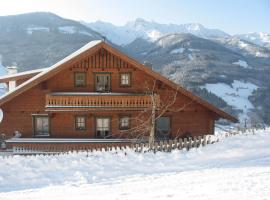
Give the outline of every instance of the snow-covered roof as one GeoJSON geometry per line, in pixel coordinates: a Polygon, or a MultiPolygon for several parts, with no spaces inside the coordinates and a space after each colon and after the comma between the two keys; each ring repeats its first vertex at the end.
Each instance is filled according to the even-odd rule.
{"type": "Polygon", "coordinates": [[[49,73],[55,70],[60,66],[79,55],[89,49],[90,49],[98,44],[100,44],[103,42],[100,40],[96,40],[90,42],[78,50],[74,52],[68,56],[58,62],[50,67],[46,68],[38,74],[26,81],[14,89],[6,93],[0,97],[0,102],[6,99],[8,99],[8,97],[12,98],[11,94],[18,94],[19,90],[22,94],[24,87],[26,90],[35,84],[32,83],[43,77],[49,73]]]}
{"type": "Polygon", "coordinates": [[[17,80],[26,78],[30,78],[41,72],[46,70],[48,68],[41,68],[39,69],[31,70],[17,73],[13,74],[9,74],[1,76],[0,77],[0,83],[9,82],[7,81],[13,80],[17,80]]]}

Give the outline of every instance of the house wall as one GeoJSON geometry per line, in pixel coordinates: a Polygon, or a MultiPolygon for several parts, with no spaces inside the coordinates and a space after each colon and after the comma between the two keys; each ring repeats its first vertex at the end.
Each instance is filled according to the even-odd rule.
{"type": "MultiPolygon", "coordinates": [[[[106,52],[105,53],[107,60],[104,64],[101,58],[100,51],[95,54],[79,60],[75,60],[72,65],[67,65],[65,69],[60,72],[53,77],[43,82],[14,98],[2,106],[4,114],[3,120],[0,124],[0,132],[7,134],[10,138],[15,131],[20,131],[23,137],[33,137],[33,123],[32,114],[42,114],[49,113],[45,111],[45,94],[52,92],[94,92],[94,74],[108,72],[111,74],[111,86],[112,92],[135,93],[144,93],[152,90],[155,83],[155,92],[160,95],[161,103],[165,103],[176,93],[166,85],[155,81],[152,77],[128,63],[122,60],[116,55],[106,52]],[[83,72],[87,72],[87,87],[79,88],[74,87],[74,72],[83,72]],[[120,87],[120,72],[127,72],[131,73],[131,87],[120,87]]],[[[119,115],[123,114],[127,114],[134,118],[141,114],[141,112],[127,112],[119,111],[105,112],[101,110],[87,112],[50,112],[50,117],[51,137],[71,137],[86,138],[95,136],[95,116],[109,116],[111,119],[111,128],[113,135],[117,136],[119,133],[119,115]],[[74,116],[78,114],[83,114],[87,115],[87,130],[83,131],[75,131],[74,116]]],[[[182,136],[188,133],[194,135],[213,134],[215,117],[213,113],[178,92],[174,104],[162,115],[171,117],[171,136],[182,136]]],[[[131,123],[131,127],[137,126],[134,119],[131,123]]],[[[145,113],[145,120],[150,113],[145,113]]]]}

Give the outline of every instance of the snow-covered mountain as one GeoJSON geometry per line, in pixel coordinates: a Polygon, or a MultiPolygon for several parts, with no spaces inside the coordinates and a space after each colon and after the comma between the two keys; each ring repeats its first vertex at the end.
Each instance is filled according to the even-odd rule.
{"type": "Polygon", "coordinates": [[[245,40],[246,40],[255,44],[269,48],[270,48],[270,34],[261,32],[253,32],[255,33],[241,34],[236,35],[237,37],[242,39],[245,40]]]}
{"type": "Polygon", "coordinates": [[[141,18],[139,18],[134,21],[127,22],[124,26],[117,26],[106,22],[98,21],[91,23],[84,23],[85,25],[107,37],[108,39],[117,44],[122,45],[130,43],[137,38],[142,38],[147,39],[151,41],[154,41],[163,36],[167,34],[176,33],[189,33],[200,37],[207,38],[212,38],[227,37],[230,35],[218,29],[211,29],[207,28],[202,25],[197,23],[181,24],[180,25],[174,24],[162,24],[152,21],[147,21],[141,18]]]}
{"type": "Polygon", "coordinates": [[[258,45],[251,41],[250,41],[243,39],[240,38],[236,36],[231,36],[233,37],[222,38],[218,38],[213,40],[236,52],[242,53],[244,55],[249,55],[255,57],[265,58],[269,58],[270,56],[270,49],[267,48],[262,45],[258,45]]]}
{"type": "Polygon", "coordinates": [[[62,18],[52,13],[40,12],[30,13],[16,15],[4,16],[0,16],[0,53],[2,56],[2,63],[5,67],[13,64],[11,63],[16,63],[19,70],[20,71],[28,70],[38,68],[47,67],[51,65],[92,40],[103,39],[100,34],[76,21],[62,18]]]}

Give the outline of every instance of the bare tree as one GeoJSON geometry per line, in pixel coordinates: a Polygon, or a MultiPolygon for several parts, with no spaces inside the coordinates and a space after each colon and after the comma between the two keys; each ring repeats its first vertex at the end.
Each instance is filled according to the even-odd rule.
{"type": "MultiPolygon", "coordinates": [[[[178,107],[174,106],[180,91],[180,87],[174,89],[170,89],[164,86],[163,90],[163,94],[166,93],[161,99],[157,92],[161,82],[157,80],[153,80],[153,83],[149,84],[149,82],[145,81],[143,86],[146,90],[146,94],[150,95],[151,101],[151,105],[138,113],[138,115],[130,119],[137,124],[133,127],[126,130],[120,131],[118,137],[127,136],[135,139],[138,141],[142,141],[148,138],[150,149],[152,149],[154,145],[155,139],[156,125],[156,121],[166,113],[179,112],[183,110],[192,104],[194,100],[191,100],[187,103],[178,107]]],[[[176,134],[180,134],[180,130],[178,130],[176,134]]]]}

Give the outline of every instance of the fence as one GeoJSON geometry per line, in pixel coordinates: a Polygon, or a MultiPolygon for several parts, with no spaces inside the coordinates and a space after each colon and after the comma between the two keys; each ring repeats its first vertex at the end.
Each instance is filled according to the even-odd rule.
{"type": "Polygon", "coordinates": [[[121,143],[98,143],[93,146],[93,143],[85,144],[78,144],[74,143],[71,145],[66,145],[46,144],[36,144],[30,145],[14,144],[12,148],[12,152],[16,155],[43,154],[58,154],[68,152],[78,152],[85,151],[89,152],[100,151],[110,151],[114,152],[123,151],[129,149],[139,153],[142,153],[151,151],[155,153],[158,152],[170,152],[175,149],[188,151],[193,148],[197,148],[201,147],[221,141],[228,137],[235,135],[250,135],[255,134],[255,129],[250,129],[248,130],[239,130],[231,132],[226,132],[216,135],[207,135],[195,137],[174,139],[175,140],[168,140],[156,141],[152,147],[150,147],[149,143],[145,142],[135,143],[137,142],[121,143]]]}

